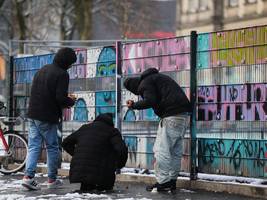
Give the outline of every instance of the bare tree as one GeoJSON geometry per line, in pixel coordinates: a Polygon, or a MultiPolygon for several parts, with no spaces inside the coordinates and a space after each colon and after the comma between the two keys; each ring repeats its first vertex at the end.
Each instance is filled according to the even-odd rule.
{"type": "Polygon", "coordinates": [[[108,19],[116,26],[119,28],[121,35],[122,38],[126,38],[128,34],[128,33],[135,32],[141,32],[145,34],[147,34],[151,29],[151,22],[153,18],[154,18],[153,13],[150,7],[151,3],[150,1],[146,1],[138,0],[134,1],[126,0],[111,0],[107,1],[99,1],[99,3],[104,4],[100,7],[99,12],[108,19]]]}

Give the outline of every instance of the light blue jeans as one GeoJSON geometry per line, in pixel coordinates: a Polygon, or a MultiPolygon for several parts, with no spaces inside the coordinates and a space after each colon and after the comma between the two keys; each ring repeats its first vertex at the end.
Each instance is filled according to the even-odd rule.
{"type": "Polygon", "coordinates": [[[155,164],[155,172],[156,178],[158,183],[162,184],[171,180],[176,180],[178,176],[180,169],[181,161],[183,146],[182,141],[183,143],[183,138],[190,121],[190,114],[179,114],[181,115],[172,116],[164,118],[161,120],[158,127],[156,140],[153,148],[155,159],[156,159],[155,164]]]}
{"type": "Polygon", "coordinates": [[[57,133],[58,124],[53,124],[37,120],[29,119],[29,123],[28,146],[28,150],[29,150],[27,159],[26,164],[25,175],[27,176],[34,177],[36,169],[42,146],[42,142],[44,141],[46,146],[47,152],[48,177],[51,179],[56,179],[57,177],[58,160],[59,154],[58,138],[57,133]]]}

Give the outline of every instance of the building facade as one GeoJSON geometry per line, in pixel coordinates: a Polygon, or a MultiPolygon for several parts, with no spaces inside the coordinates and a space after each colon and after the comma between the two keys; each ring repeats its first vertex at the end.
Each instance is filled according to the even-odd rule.
{"type": "Polygon", "coordinates": [[[177,13],[176,17],[177,21],[177,28],[176,35],[188,35],[191,30],[195,30],[199,32],[207,32],[232,29],[267,24],[267,0],[177,0],[177,13]]]}

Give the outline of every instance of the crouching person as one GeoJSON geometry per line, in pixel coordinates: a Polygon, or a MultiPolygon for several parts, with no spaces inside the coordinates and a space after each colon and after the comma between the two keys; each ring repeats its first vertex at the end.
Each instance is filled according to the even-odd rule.
{"type": "Polygon", "coordinates": [[[72,160],[71,160],[69,177],[70,183],[81,183],[80,192],[89,192],[93,190],[103,191],[104,190],[112,190],[115,182],[115,173],[116,169],[120,169],[125,166],[128,155],[128,151],[126,146],[118,129],[114,128],[114,126],[111,113],[107,113],[98,115],[92,123],[86,124],[79,128],[79,129],[63,140],[63,149],[72,156],[72,160]]]}

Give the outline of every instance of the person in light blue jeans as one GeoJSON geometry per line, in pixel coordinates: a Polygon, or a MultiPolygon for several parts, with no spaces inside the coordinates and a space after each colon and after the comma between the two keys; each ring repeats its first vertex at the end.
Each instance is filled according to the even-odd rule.
{"type": "Polygon", "coordinates": [[[156,160],[155,165],[155,171],[156,179],[160,182],[166,183],[167,182],[176,182],[180,170],[182,154],[183,139],[190,122],[190,113],[183,113],[175,116],[168,117],[161,119],[158,127],[156,140],[153,148],[154,154],[156,160]]]}
{"type": "Polygon", "coordinates": [[[182,139],[185,133],[190,117],[192,106],[182,88],[177,83],[177,82],[167,75],[160,73],[158,69],[154,68],[148,68],[138,77],[130,77],[124,80],[124,87],[135,95],[140,95],[141,99],[135,102],[129,98],[126,102],[127,108],[140,110],[145,109],[152,108],[157,116],[161,119],[158,129],[157,134],[156,142],[153,149],[155,154],[155,173],[157,182],[152,185],[148,185],[146,188],[147,191],[152,191],[156,190],[160,192],[169,191],[174,192],[176,189],[176,182],[180,168],[182,152],[182,139]]]}
{"type": "Polygon", "coordinates": [[[22,181],[22,186],[30,190],[36,190],[40,188],[34,177],[37,165],[37,164],[43,141],[45,143],[47,150],[48,164],[48,188],[55,188],[63,184],[57,177],[57,172],[60,146],[59,146],[57,130],[60,124],[62,117],[62,109],[74,106],[76,98],[75,96],[68,94],[69,78],[68,70],[77,59],[75,51],[70,48],[61,48],[54,56],[53,63],[45,65],[35,74],[32,83],[31,92],[27,116],[29,120],[29,153],[27,157],[25,175],[22,181]]]}
{"type": "Polygon", "coordinates": [[[34,177],[35,175],[35,171],[42,147],[42,143],[45,142],[46,147],[47,151],[47,156],[48,176],[49,178],[55,180],[57,177],[58,160],[59,154],[58,142],[57,129],[58,125],[37,120],[29,119],[29,124],[28,147],[28,158],[26,164],[25,175],[30,177],[34,177]]]}

